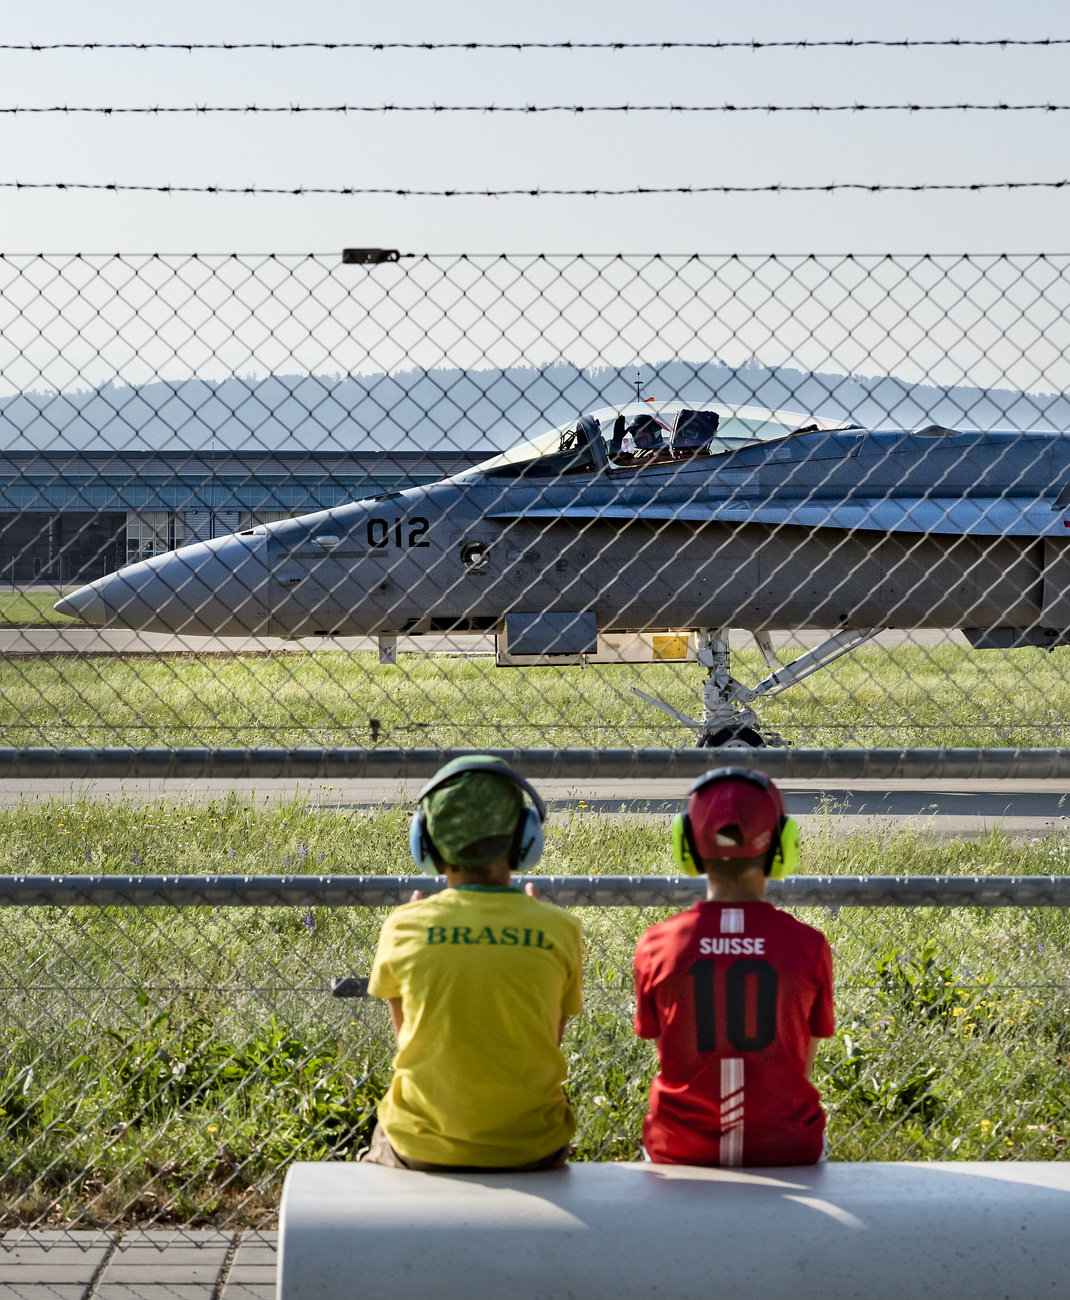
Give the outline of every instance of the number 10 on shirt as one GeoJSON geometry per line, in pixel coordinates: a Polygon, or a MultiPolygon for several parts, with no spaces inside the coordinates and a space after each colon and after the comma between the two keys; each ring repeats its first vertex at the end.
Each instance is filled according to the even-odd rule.
{"type": "Polygon", "coordinates": [[[701,959],[693,963],[687,972],[693,983],[697,1051],[701,1053],[718,1052],[718,1037],[716,984],[719,969],[722,973],[723,996],[720,1000],[724,1010],[723,1040],[738,1052],[756,1052],[765,1050],[776,1039],[777,1019],[778,975],[776,970],[765,958],[745,958],[726,966],[709,959],[701,959]]]}

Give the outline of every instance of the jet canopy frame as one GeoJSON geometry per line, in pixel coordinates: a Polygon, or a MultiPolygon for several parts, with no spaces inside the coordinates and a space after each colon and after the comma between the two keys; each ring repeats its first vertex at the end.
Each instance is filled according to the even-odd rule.
{"type": "Polygon", "coordinates": [[[659,462],[655,456],[641,459],[628,450],[613,449],[613,429],[619,417],[630,423],[640,416],[651,416],[664,432],[663,449],[667,450],[676,417],[682,411],[712,413],[718,416],[717,433],[703,446],[686,448],[687,457],[715,457],[752,445],[778,441],[800,433],[839,432],[858,427],[850,421],[811,416],[801,412],[680,399],[665,402],[643,401],[595,409],[535,436],[523,439],[510,448],[480,465],[478,472],[489,477],[520,477],[529,474],[541,476],[602,470],[632,470],[659,462]]]}

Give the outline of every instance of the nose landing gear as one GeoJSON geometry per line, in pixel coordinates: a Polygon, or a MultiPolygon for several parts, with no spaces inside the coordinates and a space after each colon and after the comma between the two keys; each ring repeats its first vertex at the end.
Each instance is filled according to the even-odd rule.
{"type": "Polygon", "coordinates": [[[729,628],[699,629],[699,662],[707,666],[707,676],[702,689],[703,714],[700,722],[634,686],[630,688],[639,697],[673,717],[696,733],[696,747],[745,749],[767,747],[782,747],[787,743],[776,733],[763,730],[758,715],[750,705],[757,700],[776,695],[868,641],[882,629],[864,629],[839,632],[786,665],[780,665],[768,632],[755,632],[754,638],[772,673],[753,688],[746,687],[730,674],[729,628]]]}

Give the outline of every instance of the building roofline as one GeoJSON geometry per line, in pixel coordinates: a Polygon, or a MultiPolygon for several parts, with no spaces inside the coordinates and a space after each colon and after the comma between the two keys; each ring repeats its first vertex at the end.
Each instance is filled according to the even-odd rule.
{"type": "Polygon", "coordinates": [[[221,463],[229,460],[260,461],[266,460],[293,461],[307,460],[328,461],[388,462],[411,463],[430,460],[450,460],[481,461],[499,453],[492,450],[478,451],[451,449],[403,450],[345,450],[337,451],[293,450],[228,450],[224,451],[119,449],[115,450],[44,449],[38,450],[0,450],[0,458],[10,460],[63,459],[94,461],[121,460],[142,461],[154,459],[165,460],[196,460],[212,463],[221,463]]]}

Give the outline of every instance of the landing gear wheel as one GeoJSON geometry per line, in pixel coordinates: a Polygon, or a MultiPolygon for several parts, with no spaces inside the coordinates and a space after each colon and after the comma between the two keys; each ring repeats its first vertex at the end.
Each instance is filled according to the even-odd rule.
{"type": "Polygon", "coordinates": [[[757,730],[748,726],[726,727],[700,737],[696,747],[709,748],[718,748],[722,747],[744,749],[766,747],[767,742],[757,730]]]}

